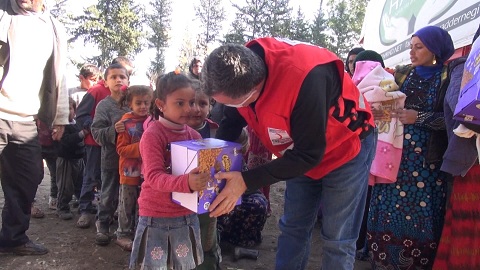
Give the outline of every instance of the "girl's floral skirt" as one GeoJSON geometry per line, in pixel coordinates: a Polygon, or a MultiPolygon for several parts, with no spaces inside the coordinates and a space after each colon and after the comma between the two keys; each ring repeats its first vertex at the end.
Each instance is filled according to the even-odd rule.
{"type": "Polygon", "coordinates": [[[142,269],[169,270],[167,269],[184,270],[194,269],[203,262],[203,253],[201,244],[199,220],[196,214],[191,215],[171,218],[157,218],[140,216],[133,244],[130,260],[130,268],[133,269],[140,263],[142,269]]]}

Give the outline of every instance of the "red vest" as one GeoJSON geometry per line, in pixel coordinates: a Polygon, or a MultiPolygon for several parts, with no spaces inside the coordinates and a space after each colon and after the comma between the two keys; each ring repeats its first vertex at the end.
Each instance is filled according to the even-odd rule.
{"type": "MultiPolygon", "coordinates": [[[[258,44],[265,50],[265,60],[268,70],[268,76],[262,93],[255,105],[255,113],[250,106],[239,108],[239,112],[245,119],[265,146],[278,157],[282,156],[285,151],[294,147],[294,143],[291,137],[290,116],[295,105],[300,88],[307,74],[316,66],[332,62],[336,63],[342,82],[342,94],[338,101],[338,105],[340,109],[340,117],[344,116],[344,99],[354,102],[356,111],[362,111],[370,113],[370,118],[364,127],[374,126],[373,118],[370,111],[370,107],[351,80],[350,76],[345,76],[343,64],[334,54],[323,48],[295,41],[283,40],[272,38],[260,38],[247,43],[247,47],[258,44]]],[[[335,107],[331,107],[329,112],[326,139],[326,150],[320,163],[304,175],[314,179],[319,179],[352,159],[359,153],[361,146],[359,134],[363,131],[362,127],[352,132],[347,126],[351,121],[349,117],[342,123],[335,119],[332,114],[335,107]]],[[[311,121],[315,121],[313,114],[311,121]]]]}

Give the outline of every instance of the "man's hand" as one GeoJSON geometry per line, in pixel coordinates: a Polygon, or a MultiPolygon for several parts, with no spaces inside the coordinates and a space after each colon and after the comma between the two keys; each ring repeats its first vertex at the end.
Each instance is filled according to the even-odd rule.
{"type": "Polygon", "coordinates": [[[52,139],[58,141],[60,141],[63,135],[65,127],[64,125],[54,125],[52,131],[52,139]]]}
{"type": "Polygon", "coordinates": [[[222,191],[218,195],[214,201],[209,208],[210,213],[210,217],[217,217],[228,213],[232,211],[235,207],[236,203],[241,196],[247,189],[247,188],[241,173],[239,172],[220,172],[214,175],[216,179],[226,179],[226,184],[222,191]]]}

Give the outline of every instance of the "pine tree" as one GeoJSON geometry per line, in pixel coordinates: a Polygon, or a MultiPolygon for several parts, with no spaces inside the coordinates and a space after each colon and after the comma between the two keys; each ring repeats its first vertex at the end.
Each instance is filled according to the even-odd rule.
{"type": "Polygon", "coordinates": [[[142,31],[142,23],[141,19],[143,11],[139,6],[134,4],[134,0],[99,0],[97,4],[84,9],[84,14],[73,18],[77,22],[79,23],[78,27],[71,31],[72,38],[69,41],[71,42],[82,38],[84,42],[97,45],[100,51],[100,55],[94,57],[89,61],[97,63],[98,67],[106,67],[114,57],[119,55],[132,57],[140,51],[141,47],[141,41],[144,35],[142,31]]]}
{"type": "Polygon", "coordinates": [[[165,72],[165,50],[168,45],[168,32],[170,28],[172,8],[171,7],[171,0],[153,0],[150,2],[150,6],[152,9],[152,13],[146,15],[146,21],[151,31],[147,38],[148,49],[155,49],[155,55],[154,60],[150,62],[150,66],[149,71],[151,77],[161,74],[165,72]]]}
{"type": "Polygon", "coordinates": [[[221,0],[200,0],[200,4],[195,6],[195,11],[196,15],[200,20],[201,29],[201,33],[198,41],[201,47],[202,51],[197,53],[199,55],[206,56],[209,44],[218,40],[218,35],[222,28],[222,24],[225,20],[225,10],[221,3],[221,0]]]}
{"type": "Polygon", "coordinates": [[[269,0],[268,3],[266,15],[264,34],[269,36],[280,37],[288,37],[290,32],[291,14],[292,10],[289,6],[289,0],[269,0]]]}
{"type": "Polygon", "coordinates": [[[330,10],[331,10],[328,22],[329,29],[333,32],[332,41],[330,48],[333,52],[340,56],[346,55],[347,53],[358,41],[365,13],[366,0],[329,0],[328,5],[330,10]]]}
{"type": "Polygon", "coordinates": [[[297,14],[291,24],[289,38],[300,41],[306,42],[310,42],[312,38],[311,30],[310,30],[308,22],[306,22],[304,13],[302,11],[300,7],[299,7],[297,11],[297,14]]]}
{"type": "Polygon", "coordinates": [[[52,5],[49,11],[51,15],[61,22],[66,26],[70,24],[71,24],[71,22],[68,13],[67,15],[66,6],[68,1],[69,3],[69,0],[55,0],[52,4],[52,5]]]}
{"type": "Polygon", "coordinates": [[[247,31],[245,26],[243,26],[243,21],[242,21],[240,16],[237,16],[235,20],[232,23],[232,31],[228,33],[224,36],[224,41],[221,43],[225,44],[229,43],[238,44],[242,44],[242,45],[248,41],[246,38],[245,33],[247,31]]]}
{"type": "Polygon", "coordinates": [[[311,33],[311,38],[310,43],[311,43],[318,46],[326,48],[330,47],[329,42],[330,44],[330,37],[326,34],[327,26],[327,19],[325,18],[325,14],[322,7],[323,5],[323,0],[321,0],[319,8],[310,27],[311,33]]]}
{"type": "Polygon", "coordinates": [[[192,37],[192,33],[190,33],[189,28],[185,29],[183,41],[180,50],[180,54],[178,60],[178,68],[183,71],[186,72],[188,71],[188,67],[191,61],[194,57],[199,57],[199,55],[197,54],[200,50],[200,45],[198,41],[198,36],[195,40],[190,37],[192,37]]]}
{"type": "Polygon", "coordinates": [[[252,39],[267,35],[270,26],[266,25],[270,15],[268,14],[270,1],[266,0],[245,0],[245,5],[241,6],[232,2],[232,6],[236,9],[236,13],[234,23],[232,23],[232,30],[226,35],[233,34],[229,36],[229,37],[239,41],[242,35],[245,41],[252,40],[252,39]]]}

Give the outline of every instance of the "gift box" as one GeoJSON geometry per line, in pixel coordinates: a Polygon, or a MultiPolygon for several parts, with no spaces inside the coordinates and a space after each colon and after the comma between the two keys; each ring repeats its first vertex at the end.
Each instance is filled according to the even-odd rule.
{"type": "MultiPolygon", "coordinates": [[[[462,80],[462,88],[459,97],[458,102],[455,109],[454,116],[455,119],[466,123],[471,123],[476,125],[480,125],[480,72],[478,69],[478,63],[475,63],[475,57],[469,57],[465,63],[465,67],[464,74],[462,80]]],[[[477,45],[470,53],[471,55],[475,54],[480,56],[480,47],[477,45]]]]}
{"type": "MultiPolygon", "coordinates": [[[[211,176],[206,189],[189,193],[172,192],[172,201],[199,214],[207,212],[210,205],[226,184],[224,179],[220,180],[215,179],[214,176],[217,172],[241,171],[242,163],[241,144],[210,138],[206,139],[192,140],[175,142],[171,143],[172,171],[172,175],[181,175],[189,173],[193,169],[198,167],[200,172],[209,172],[211,176]]],[[[237,205],[241,203],[241,198],[238,199],[237,205]]]]}

